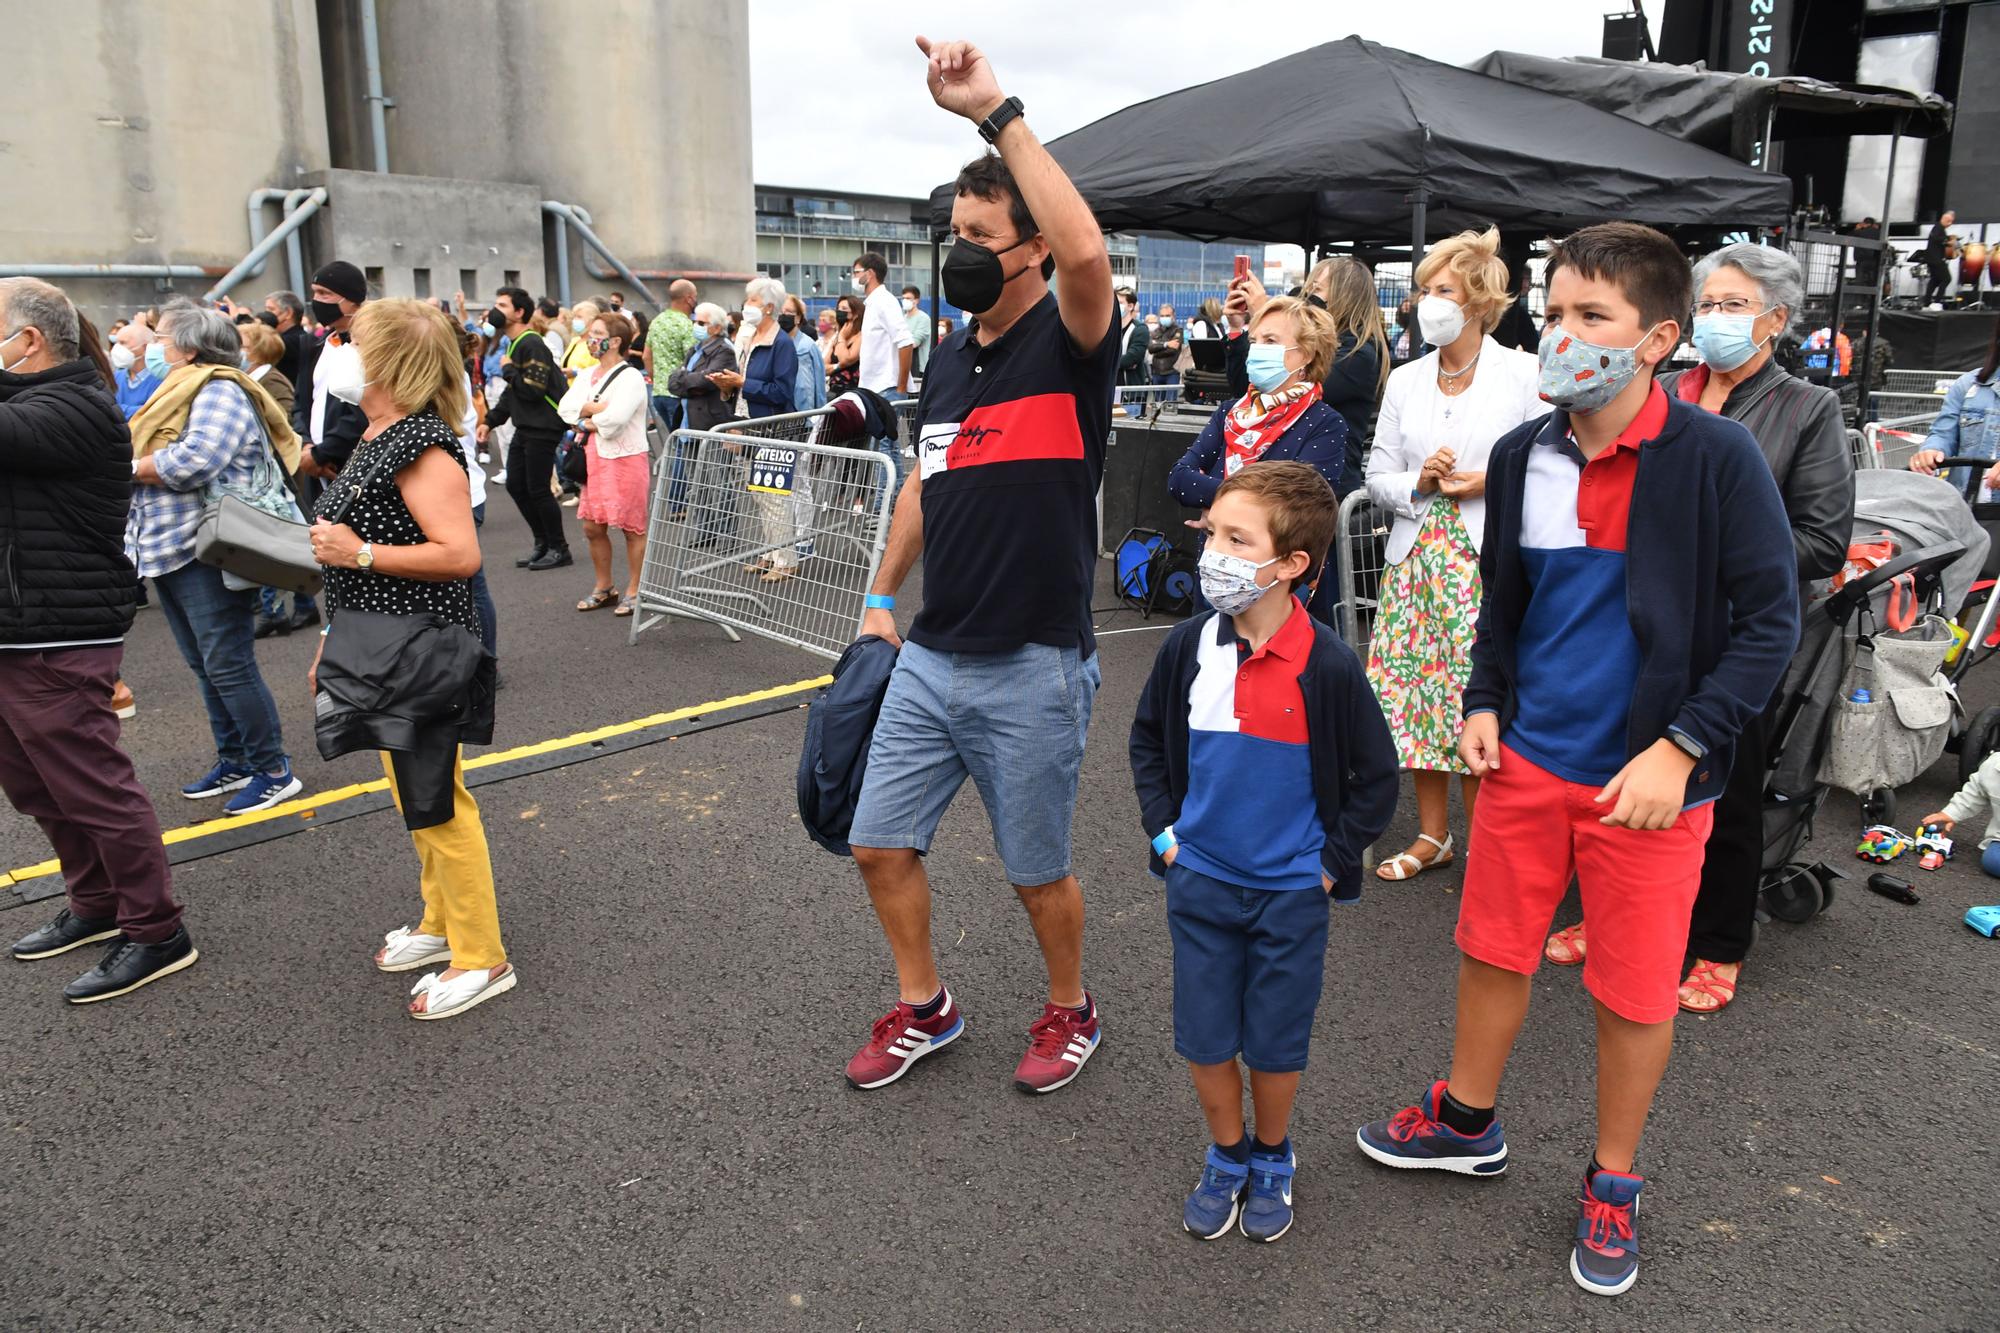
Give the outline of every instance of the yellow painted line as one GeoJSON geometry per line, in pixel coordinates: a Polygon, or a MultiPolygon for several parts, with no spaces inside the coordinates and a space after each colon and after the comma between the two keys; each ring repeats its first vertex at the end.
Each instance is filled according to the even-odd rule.
{"type": "MultiPolygon", "coordinates": [[[[713,712],[740,707],[815,690],[832,683],[831,675],[822,676],[650,715],[634,720],[484,754],[465,761],[464,768],[474,770],[588,745],[713,712]]],[[[385,778],[324,791],[250,814],[212,820],[164,831],[163,845],[172,845],[273,820],[293,817],[308,819],[327,806],[389,789],[385,778]]],[[[60,873],[60,861],[50,860],[0,873],[0,889],[27,880],[60,873]]]]}

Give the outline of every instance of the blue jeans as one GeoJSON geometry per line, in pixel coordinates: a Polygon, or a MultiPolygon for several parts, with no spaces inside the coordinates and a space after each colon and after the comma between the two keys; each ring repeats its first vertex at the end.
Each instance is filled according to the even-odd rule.
{"type": "MultiPolygon", "coordinates": [[[[909,461],[903,458],[900,431],[890,436],[877,438],[874,442],[875,447],[891,460],[893,470],[892,494],[898,495],[907,477],[909,461]]],[[[900,390],[891,389],[882,391],[882,397],[892,404],[909,400],[913,396],[900,390]]]]}
{"type": "Polygon", "coordinates": [[[1100,677],[1097,656],[1081,659],[1078,649],[1035,644],[1000,653],[941,653],[907,641],[899,654],[872,738],[864,782],[849,837],[851,846],[928,850],[943,813],[968,775],[979,790],[1009,882],[1030,888],[1060,880],[1071,872],[1071,828],[1088,725],[1100,677]]]}
{"type": "Polygon", "coordinates": [[[259,612],[267,618],[276,618],[282,614],[293,615],[316,608],[313,597],[303,593],[288,593],[269,587],[262,587],[259,591],[259,612]],[[284,608],[287,598],[290,602],[289,612],[284,608]]]}
{"type": "Polygon", "coordinates": [[[2000,877],[2000,842],[1996,842],[1983,850],[1981,857],[1981,869],[1990,876],[2000,877]]]}
{"type": "MultiPolygon", "coordinates": [[[[487,651],[497,656],[497,612],[491,597],[484,569],[483,556],[481,566],[468,581],[480,621],[480,637],[487,651]]],[[[483,502],[473,509],[476,530],[482,528],[486,506],[483,502]]]]}
{"type": "MultiPolygon", "coordinates": [[[[1182,380],[1178,372],[1160,373],[1156,372],[1149,377],[1153,386],[1178,386],[1182,380]]],[[[1161,405],[1175,401],[1178,396],[1177,392],[1168,394],[1154,396],[1157,404],[1161,405]]]]}
{"type": "Polygon", "coordinates": [[[225,587],[218,569],[192,562],[154,580],[161,607],[181,655],[197,676],[219,759],[241,770],[276,774],[288,763],[277,709],[254,655],[254,614],[257,598],[253,590],[233,591],[225,587]]]}
{"type": "Polygon", "coordinates": [[[685,418],[685,403],[681,398],[656,394],[652,398],[653,408],[668,439],[668,446],[671,456],[668,505],[671,512],[685,509],[688,489],[688,476],[693,451],[672,440],[672,432],[679,429],[685,418]]]}

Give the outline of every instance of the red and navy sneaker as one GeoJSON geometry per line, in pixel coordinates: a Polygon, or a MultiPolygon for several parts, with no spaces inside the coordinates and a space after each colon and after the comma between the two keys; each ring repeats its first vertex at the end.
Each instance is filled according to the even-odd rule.
{"type": "Polygon", "coordinates": [[[1569,1269],[1574,1281],[1586,1291],[1603,1296],[1617,1296],[1633,1286],[1638,1273],[1639,1245],[1636,1230],[1637,1202],[1645,1181],[1637,1175],[1601,1170],[1587,1174],[1569,1269]]]}
{"type": "Polygon", "coordinates": [[[937,1014],[927,1019],[918,1018],[913,1005],[901,1001],[873,1025],[870,1039],[849,1061],[845,1075],[852,1086],[864,1090],[882,1087],[902,1077],[916,1061],[950,1043],[962,1034],[965,1021],[947,987],[937,1014]]]}
{"type": "Polygon", "coordinates": [[[1418,1105],[1407,1107],[1389,1120],[1370,1123],[1357,1130],[1357,1143],[1363,1152],[1378,1163],[1402,1169],[1437,1169],[1475,1176],[1495,1176],[1505,1171],[1508,1155],[1501,1126],[1497,1117],[1483,1134],[1472,1138],[1458,1133],[1442,1123],[1438,1113],[1447,1082],[1437,1081],[1418,1105]]]}
{"type": "Polygon", "coordinates": [[[1037,1094],[1052,1092],[1074,1080],[1101,1041],[1099,1015],[1093,999],[1086,993],[1090,1017],[1082,1021],[1074,1010],[1050,1003],[1046,1005],[1043,1016],[1030,1027],[1031,1043],[1015,1072],[1015,1086],[1023,1092],[1037,1094]]]}

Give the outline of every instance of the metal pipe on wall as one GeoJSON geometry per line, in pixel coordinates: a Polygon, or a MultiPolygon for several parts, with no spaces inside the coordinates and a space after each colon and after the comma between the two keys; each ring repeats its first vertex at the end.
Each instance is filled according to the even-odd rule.
{"type": "Polygon", "coordinates": [[[0,264],[0,277],[73,278],[156,278],[213,277],[224,271],[219,268],[196,265],[163,264],[159,265],[137,264],[0,264]]]}
{"type": "Polygon", "coordinates": [[[385,110],[387,100],[383,93],[379,36],[375,0],[360,0],[363,54],[366,83],[365,95],[369,110],[371,135],[375,173],[389,174],[385,110]]]}
{"type": "Polygon", "coordinates": [[[324,186],[311,189],[300,207],[289,213],[283,221],[241,260],[209,289],[202,299],[212,301],[225,294],[244,278],[254,272],[263,259],[288,237],[293,235],[304,223],[325,204],[328,196],[324,186]]]}
{"type": "Polygon", "coordinates": [[[590,227],[587,212],[575,206],[552,200],[543,200],[540,205],[543,211],[557,218],[559,223],[573,227],[588,247],[594,250],[655,309],[662,308],[663,303],[646,285],[642,279],[609,249],[590,227]]]}

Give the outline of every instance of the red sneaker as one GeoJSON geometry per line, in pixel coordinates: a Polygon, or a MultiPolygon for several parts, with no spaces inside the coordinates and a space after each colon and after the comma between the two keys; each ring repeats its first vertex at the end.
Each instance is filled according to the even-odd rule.
{"type": "Polygon", "coordinates": [[[852,1058],[846,1068],[846,1078],[856,1089],[874,1089],[896,1081],[919,1059],[956,1039],[964,1030],[963,1017],[947,987],[941,1009],[930,1019],[918,1019],[911,1004],[900,1002],[873,1025],[870,1039],[852,1058]]]}
{"type": "Polygon", "coordinates": [[[1031,1043],[1016,1071],[1015,1084],[1020,1091],[1037,1094],[1052,1092],[1074,1080],[1101,1040],[1099,1014],[1092,1000],[1088,1021],[1079,1020],[1075,1011],[1052,1003],[1045,1006],[1044,1015],[1030,1027],[1031,1043]]]}

